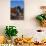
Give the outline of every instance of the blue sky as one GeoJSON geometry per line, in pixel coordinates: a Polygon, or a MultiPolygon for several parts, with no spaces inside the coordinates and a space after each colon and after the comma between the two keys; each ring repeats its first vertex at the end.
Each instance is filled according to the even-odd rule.
{"type": "Polygon", "coordinates": [[[12,8],[18,6],[20,6],[22,9],[24,6],[24,1],[22,0],[11,0],[11,6],[12,8]]]}
{"type": "Polygon", "coordinates": [[[10,0],[13,1],[25,1],[23,0],[10,0]]]}

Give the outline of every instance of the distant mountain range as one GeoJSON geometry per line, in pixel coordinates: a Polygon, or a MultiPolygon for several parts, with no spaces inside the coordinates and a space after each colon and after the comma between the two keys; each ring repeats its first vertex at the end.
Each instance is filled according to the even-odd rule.
{"type": "Polygon", "coordinates": [[[18,11],[23,13],[24,12],[24,8],[21,8],[20,6],[16,6],[18,7],[11,8],[11,13],[16,13],[18,11]]]}
{"type": "Polygon", "coordinates": [[[11,8],[11,19],[16,19],[21,20],[19,19],[23,20],[24,18],[24,8],[19,7],[21,6],[16,6],[18,7],[11,8]]]}

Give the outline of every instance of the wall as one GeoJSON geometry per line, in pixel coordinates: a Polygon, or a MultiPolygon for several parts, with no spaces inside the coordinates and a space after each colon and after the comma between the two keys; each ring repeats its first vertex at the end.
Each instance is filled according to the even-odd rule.
{"type": "Polygon", "coordinates": [[[25,5],[25,8],[24,6],[25,10],[24,16],[25,16],[24,20],[10,20],[10,0],[0,0],[0,33],[1,35],[4,34],[4,29],[6,25],[15,25],[17,27],[18,31],[19,31],[18,36],[21,36],[23,34],[25,36],[31,36],[32,34],[36,34],[36,30],[39,29],[41,29],[46,30],[45,28],[40,27],[36,21],[35,17],[36,15],[41,13],[40,6],[45,5],[46,5],[46,0],[24,0],[25,2],[24,1],[25,5]]]}

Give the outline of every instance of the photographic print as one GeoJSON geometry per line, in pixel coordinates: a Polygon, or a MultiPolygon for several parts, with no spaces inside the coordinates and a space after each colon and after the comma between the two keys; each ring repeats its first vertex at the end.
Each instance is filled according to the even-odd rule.
{"type": "Polygon", "coordinates": [[[10,19],[13,20],[24,20],[24,0],[11,0],[11,12],[10,19]]]}

